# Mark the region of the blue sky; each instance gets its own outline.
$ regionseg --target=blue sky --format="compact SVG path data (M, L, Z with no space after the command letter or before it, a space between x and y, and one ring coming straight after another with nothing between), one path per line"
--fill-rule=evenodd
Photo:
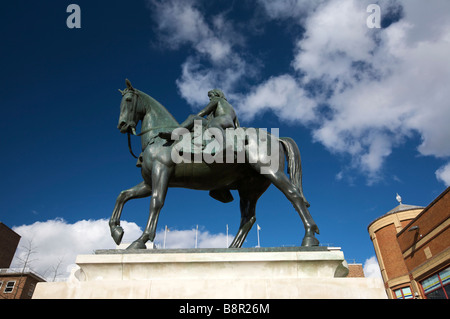
M319 239L322 244L341 247L349 260L363 263L375 254L367 232L368 224L397 205L395 196L398 192L406 204L426 206L450 184L450 115L448 85L450 78L450 25L448 1L358 1L354 0L288 1L152 1L81 1L17 1L4 3L0 15L2 46L0 51L3 130L1 141L1 221L37 243L46 225L46 236L64 244L55 255L67 255L65 263L73 263L70 251L78 253L75 246L61 230L86 220L83 232L102 232L94 222L110 218L118 192L141 182L140 172L128 151L126 137L116 129L121 97L117 89L124 89L126 77L138 88L160 101L179 122L208 104L207 90L220 87L237 111L242 127L279 128L280 136L294 137L302 154L304 193L311 205L310 211L320 229ZM173 231L167 236L190 235L197 224L206 244L219 245L229 224L230 235L237 233L240 218L238 193L232 203L222 204L210 198L207 192L171 188L159 220L157 242L161 242L165 224ZM300 245L304 229L299 217L283 194L272 185L258 202L256 218L261 228L261 246ZM121 219L143 228L148 216L149 198L128 202ZM81 29L68 29L66 7L73 2L81 7ZM381 9L381 28L368 29L366 8L371 3L378 3ZM87 244L91 250L114 246L106 228L106 235ZM42 241L39 251L44 261L56 248ZM250 233L243 247L254 247L257 243L256 226ZM135 153L141 145L136 137L133 142ZM170 247L182 246L183 236ZM132 225L133 235L140 230Z

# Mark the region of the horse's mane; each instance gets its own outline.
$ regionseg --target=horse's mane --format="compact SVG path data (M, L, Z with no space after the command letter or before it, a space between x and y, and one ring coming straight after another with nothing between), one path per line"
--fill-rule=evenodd
M177 124L179 124L178 123L171 113L160 103L149 95L139 90L135 89L141 98L142 98L144 105L147 109L147 111L155 112L158 116L162 116L169 119Z

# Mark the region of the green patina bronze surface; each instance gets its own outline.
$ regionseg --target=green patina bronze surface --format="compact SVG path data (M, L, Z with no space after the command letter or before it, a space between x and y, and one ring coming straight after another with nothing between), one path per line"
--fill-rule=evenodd
M241 140L243 161L206 162L200 161L176 162L173 157L173 148L180 144L172 139L179 130L192 130L192 123L198 120L201 127L200 132L210 129L223 134L230 129L240 129L236 113L221 91L216 89L209 92L210 103L198 114L189 116L185 122L179 124L164 106L147 94L133 87L127 79L125 91L120 90L122 97L118 127L121 133L141 136L142 151L138 158L137 166L140 167L143 181L137 185L121 192L118 197L109 224L112 237L116 243L120 244L124 232L120 224L120 217L125 203L129 200L151 196L149 218L143 234L127 248L131 250L146 248L145 242L154 240L159 216L169 187L177 187L209 191L210 196L224 203L234 200L230 190L237 190L240 198L241 221L238 231L229 248L240 248L256 220L255 214L256 202L272 183L285 195L299 215L304 225L305 232L301 246L309 247L318 246L319 242L315 236L319 230L308 209L309 205L303 194L300 152L295 141L287 137L279 138L263 130L246 128L247 131L255 132L257 139L265 142L266 148L276 153L261 152L261 147L251 139ZM207 152L203 145L197 145L204 156L213 154ZM136 134L136 125L141 121L141 133ZM197 204L184 202L180 203L180 207ZM284 172L286 159L288 166L288 177ZM219 154L225 154L225 149L218 149ZM268 166L267 162L278 164ZM194 152L188 156L196 156Z

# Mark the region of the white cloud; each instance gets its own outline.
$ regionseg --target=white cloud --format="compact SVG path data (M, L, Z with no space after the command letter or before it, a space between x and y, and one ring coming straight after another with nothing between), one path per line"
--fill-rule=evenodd
M25 265L22 261L30 251L30 262L26 265L48 280L53 280L56 270L57 278L67 278L71 269L75 264L76 256L80 254L93 254L95 250L104 249L116 249L116 245L110 235L108 220L104 219L94 220L82 220L71 224L60 218L12 228L22 237L11 266L11 268L21 268ZM171 230L166 237L166 248L195 248L195 230ZM197 235L197 248L226 248L227 239L225 234L212 234L205 230L200 228ZM121 221L121 225L125 232L122 243L130 243L140 237L143 230L133 222ZM164 230L156 234L155 243L158 247L163 247L164 237ZM233 238L229 236L228 240L230 244ZM61 266L57 266L61 260Z
M169 231L164 235L164 229L158 232L155 238L155 243L158 248L164 247L164 236L166 234L165 245L166 249L183 248L192 248L196 247L196 229L184 230L179 230L169 229ZM227 248L227 236L221 233L217 234L212 234L207 231L200 228L197 233L197 248ZM228 235L228 244L232 244L233 236Z
M182 75L176 82L181 96L193 107L204 107L208 104L207 92L214 88L219 88L226 92L232 92L241 79L253 72L253 67L236 52L235 48L243 45L245 41L243 36L234 30L232 22L227 20L223 13L215 14L203 14L200 10L198 1L184 1L177 0L163 1L149 0L149 5L152 11L162 45L172 49L177 49L184 45L193 50L182 66Z
M19 258L25 256L31 249L33 262L28 266L44 277L53 278L55 273L54 268L57 267L59 261L63 261L57 272L62 277L67 277L70 271L66 268L75 263L76 256L79 254L89 254L98 249L114 249L116 246L110 235L108 221L104 219L96 220L82 220L73 224L67 223L64 219L58 219L15 227L12 229L22 237L11 267L24 267ZM125 231L124 239L131 238L135 239L143 233L136 224L122 221L121 224Z
M303 123L307 123L315 118L314 110L317 104L307 96L307 94L295 78L289 75L281 75L283 76L273 77L255 88L236 105L240 115L245 119L252 119L256 114L264 112L266 110L271 110L278 115L281 119L291 121L299 121Z
M176 82L181 95L188 103L194 107L205 107L209 102L207 92L213 88L217 88L221 89L229 100L234 98L234 89L239 81L251 72L251 67L242 59L236 55L229 55L227 59L214 67L205 67L198 57L188 57L182 66L182 73L180 78Z
M378 262L375 256L373 256L368 259L367 258L363 266L363 270L366 278L381 278L381 272L379 267Z
M450 65L447 60L450 49L450 20L447 13L450 6L448 1L437 1L426 5L418 1L398 1L388 0L380 2L382 14L388 15L390 9L403 6L404 18L384 29L369 29L366 25L367 14L365 8L370 1L349 0L345 1L329 0L310 12L303 24L306 30L304 36L298 40L292 66L303 75L299 91L310 81L316 81L329 90L329 96L315 96L314 103L327 103L329 110L326 117L316 112L310 123L319 123L311 127L314 140L321 143L332 152L351 155L352 166L365 173L370 183L376 181L385 161L395 148L416 132L421 135L422 141L417 150L423 155L450 157L450 128L447 124L450 117L449 99L450 91L446 88L450 82ZM303 2L275 1L270 5L279 8L273 12L279 18L284 16L282 9ZM287 103L280 107L296 117L297 112ZM255 113L268 107L263 104L252 109ZM258 92L267 87L265 82L253 90ZM282 118L286 115L274 112Z
M436 171L436 176L438 180L444 183L447 187L450 186L450 163L447 163L447 164L443 166Z
M307 72L307 78L317 78L326 77L326 80L334 81L336 79L342 82L351 81L352 71L352 62L369 59L371 57L370 53L375 47L375 43L369 35L369 30L366 26L366 16L364 2L360 1L346 0L348 1L330 1L318 9L315 13L310 15L306 23L306 31L302 40L297 43L297 54L293 62L293 65L295 69Z
M188 45L192 50L182 66L182 73L177 82L180 93L191 106L200 107L207 104L206 92L215 86L222 89L244 119L251 119L261 112L271 111L283 120L296 121L311 128L314 140L324 145L329 151L350 156L350 167L364 173L370 183L378 180L384 163L394 149L418 133L422 137L417 149L421 155L450 158L450 127L447 123L450 116L449 100L450 66L448 55L450 48L450 1L438 0L425 4L419 0L378 0L382 17L396 16L396 21L379 29L367 28L367 5L373 2L369 0L327 0L319 1L289 0L257 1L258 6L265 12L265 19L289 20L289 24L296 23L306 29L303 35L293 39L292 71L260 80L245 94L241 94L243 80L252 76L263 63L258 65L253 61L249 48L245 47L246 37L252 36L242 29L236 30L232 21L224 14L212 15L201 10L200 1L153 1L153 12L162 41L172 48Z
M304 17L310 12L327 0L317 0L313 1L309 0L273 0L269 1L263 0L258 0L259 5L261 5L268 16L272 19L300 18Z
M211 36L211 31L208 27L201 13L195 6L195 1L156 1L152 0L148 2L151 9L153 16L157 23L161 43L166 46L176 49L182 45L191 43L198 44L203 40Z

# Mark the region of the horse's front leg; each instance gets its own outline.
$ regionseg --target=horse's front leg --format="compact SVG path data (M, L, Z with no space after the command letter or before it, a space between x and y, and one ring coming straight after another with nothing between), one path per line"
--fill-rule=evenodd
M146 249L145 243L149 240L153 242L156 234L156 229L159 216L161 210L164 204L165 199L167 192L170 176L172 172L172 169L161 163L156 163L152 169L152 196L150 206L150 212L148 221L145 230L140 238L133 242L127 249Z
M120 219L124 204L130 199L141 198L147 197L151 195L151 187L144 182L143 182L129 189L122 191L117 198L113 212L109 222L109 226L111 231L111 235L118 246L122 239L124 233L123 229L120 225Z

